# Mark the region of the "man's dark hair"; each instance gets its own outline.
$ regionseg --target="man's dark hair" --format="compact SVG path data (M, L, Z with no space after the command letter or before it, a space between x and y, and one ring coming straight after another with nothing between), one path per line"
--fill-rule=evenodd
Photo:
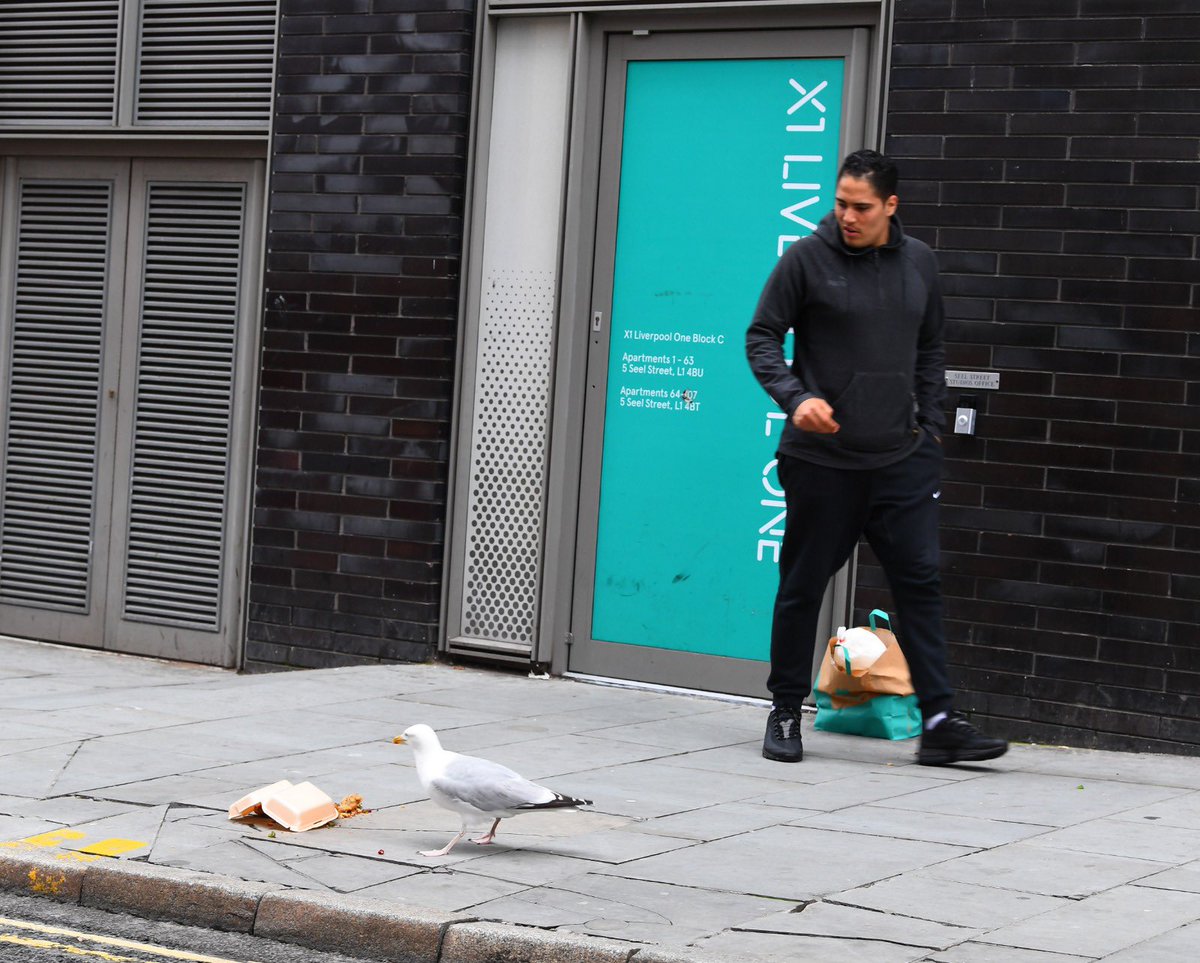
M877 196L885 201L897 192L898 180L898 169L890 157L870 149L862 149L849 154L843 161L838 174L838 180L845 176L868 180Z

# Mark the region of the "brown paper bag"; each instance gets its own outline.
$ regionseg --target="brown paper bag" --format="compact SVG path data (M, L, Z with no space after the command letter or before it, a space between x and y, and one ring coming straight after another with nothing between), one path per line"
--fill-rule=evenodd
M884 643L885 651L862 676L852 676L838 666L834 657L834 649L838 641L836 636L830 639L821 665L816 690L827 695L833 708L839 709L862 704L877 694L912 695L914 691L907 663L893 633L889 629L877 627L877 619L890 620L880 609L870 613L870 630Z

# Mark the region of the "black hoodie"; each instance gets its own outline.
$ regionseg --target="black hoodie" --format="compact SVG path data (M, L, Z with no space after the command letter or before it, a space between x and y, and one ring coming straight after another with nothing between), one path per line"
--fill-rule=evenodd
M945 392L943 332L944 320L935 255L925 243L905 235L898 219L892 216L888 243L880 247L857 249L846 246L832 212L822 219L815 233L790 245L767 280L745 339L751 369L763 387L788 416L778 452L827 466L866 469L896 463L920 444L922 427L940 438L943 421L942 405ZM797 406L810 397L826 399L841 430L832 434L807 433L794 427L790 419ZM795 331L795 356L789 368L784 358L783 341L789 328Z

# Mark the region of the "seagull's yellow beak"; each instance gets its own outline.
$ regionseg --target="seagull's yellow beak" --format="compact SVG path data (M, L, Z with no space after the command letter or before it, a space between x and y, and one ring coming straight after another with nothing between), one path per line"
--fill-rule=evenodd
M406 744L406 741L403 735L398 735L393 738L392 742L395 744Z

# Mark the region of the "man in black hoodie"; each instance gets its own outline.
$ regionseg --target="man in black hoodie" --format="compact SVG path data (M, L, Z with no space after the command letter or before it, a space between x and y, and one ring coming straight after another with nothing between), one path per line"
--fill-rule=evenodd
M778 451L778 474L786 496L787 522L779 561L780 581L772 622L770 689L773 700L762 755L786 763L803 759L799 711L811 688L811 659L821 603L828 580L844 564L864 534L887 574L898 616L898 638L907 659L924 721L917 761L928 766L995 758L1007 751L1007 742L983 735L955 710L946 668L939 566L937 503L941 470L944 381L943 310L935 256L927 245L904 234L896 214L898 174L893 161L873 150L850 153L838 172L834 211L821 220L815 233L789 246L766 282L745 342L753 374L788 417ZM789 367L782 350L788 330L794 331L794 359Z

